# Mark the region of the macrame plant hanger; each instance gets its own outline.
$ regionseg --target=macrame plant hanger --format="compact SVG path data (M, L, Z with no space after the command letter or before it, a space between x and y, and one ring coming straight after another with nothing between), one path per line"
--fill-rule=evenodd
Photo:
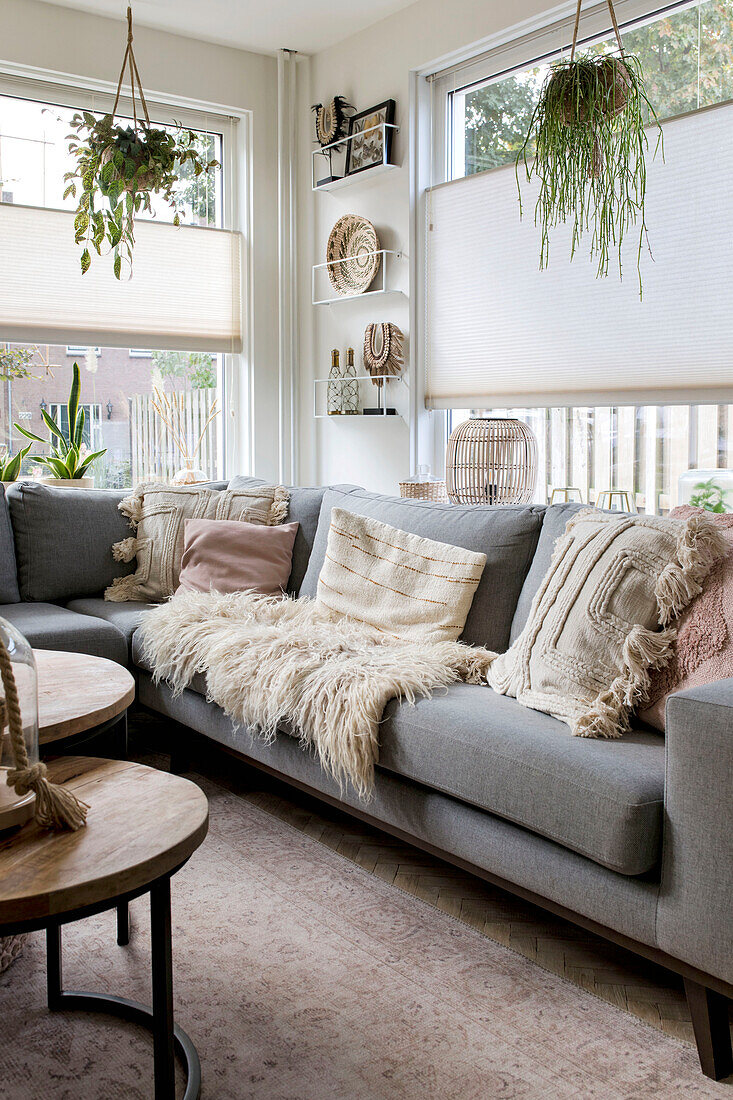
M137 132L138 123L135 94L135 86L136 86L145 120L145 127L150 129L150 122L148 110L136 61L133 48L133 24L132 9L128 5L127 12L128 31L126 47L117 87L116 95L112 112L112 119L115 115L118 107L126 66L129 71L134 127Z
M0 737L7 723L15 768L8 770L7 782L20 797L32 791L35 795L35 818L39 825L57 830L66 829L76 830L85 825L89 806L62 786L50 782L46 776L46 765L41 762L31 765L27 752L18 693L11 661L6 648L0 640L0 672L5 698L0 700Z
M596 137L594 141L592 170L589 171L589 178L599 177L603 166L603 157L600 145ZM623 59L624 49L621 34L612 0L607 0L607 4L620 55ZM577 0L570 57L571 64L575 57L581 12L582 0Z

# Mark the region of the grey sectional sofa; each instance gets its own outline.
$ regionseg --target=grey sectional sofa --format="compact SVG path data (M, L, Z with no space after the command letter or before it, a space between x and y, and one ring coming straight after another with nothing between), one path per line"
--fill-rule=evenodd
M29 483L11 486L0 508L0 614L15 624L36 647L76 650L102 655L135 668L140 703L304 790L680 973L685 980L703 1071L716 1079L733 1072L727 1008L733 995L733 679L678 694L668 703L666 736L640 728L616 743L573 738L564 724L480 686L460 684L411 706L391 702L385 711L374 799L365 806L351 790L342 791L285 731L270 745L231 723L195 684L175 699L165 683L156 687L137 650L134 631L149 605L104 603L101 592L114 576L133 568L113 561L109 547L130 533L117 508L122 492L55 490ZM350 487L292 489L289 519L300 522L289 587L295 595L314 595L323 558L331 508L337 506L375 517L403 529L486 553L488 561L462 637L465 641L503 650L522 628L556 540L575 505L471 508L389 498ZM236 478L231 486L255 480Z

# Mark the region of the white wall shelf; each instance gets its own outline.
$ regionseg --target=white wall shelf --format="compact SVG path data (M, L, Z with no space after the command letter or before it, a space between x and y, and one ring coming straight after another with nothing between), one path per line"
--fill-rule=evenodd
M312 151L312 191L332 191L361 182L370 182L379 176L398 167L390 161L393 136L399 131L399 127L393 124L383 122L374 126L343 138ZM346 162L351 143L356 139L360 139L376 131L381 131L383 159L367 167L346 173Z
M387 414L387 386L391 383L397 383L407 386L400 376L391 375L373 376L368 374L361 376L350 376L350 380L360 383L367 381L371 383L381 381L385 384L374 392L375 401L373 407L380 407L382 411L378 413L365 415L362 410L356 413L331 413L320 411L324 404L319 405L319 386L327 386L330 381L340 381L327 378L314 378L313 383L313 413L314 419L324 419L338 421L355 421L376 420L381 422L385 420L405 422L399 413Z
M363 298L380 294L404 293L389 285L388 276L388 271L393 261L403 257L403 252L386 249L381 249L375 252L363 254L364 256L379 255L381 259L379 269L371 286L375 287L360 293L346 294L333 294L333 287L328 278L328 270L337 265L350 262L354 258L350 257L314 265L312 269L312 305L330 305L340 302ZM373 286L380 281L380 286Z

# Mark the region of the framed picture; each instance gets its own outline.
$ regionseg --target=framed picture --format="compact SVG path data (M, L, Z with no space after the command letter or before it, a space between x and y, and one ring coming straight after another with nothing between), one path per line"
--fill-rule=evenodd
M345 172L347 176L363 171L383 162L391 163L391 154L393 130L380 125L384 123L392 125L394 121L395 109L395 100L388 100L383 103L352 116L349 120L349 124Z

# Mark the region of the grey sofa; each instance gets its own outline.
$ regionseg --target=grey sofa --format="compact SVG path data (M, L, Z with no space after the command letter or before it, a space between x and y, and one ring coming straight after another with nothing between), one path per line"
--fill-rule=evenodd
M704 1074L718 1079L733 1071L727 1006L733 997L733 679L674 695L668 703L666 737L641 727L615 743L574 738L564 724L480 686L460 684L412 706L391 702L385 710L374 798L365 806L351 790L342 791L285 731L270 745L231 723L216 706L206 701L198 682L175 699L166 684L156 686L137 649L134 632L149 605L105 603L101 592L113 577L133 567L113 562L110 545L130 533L117 508L121 492L55 490L29 483L11 486L0 508L0 614L18 626L36 647L76 650L102 655L135 668L140 704L175 721L242 758L312 794L678 972L684 978ZM296 595L314 595L333 506L376 517L402 529L485 552L488 561L466 624L463 640L502 651L521 630L559 534L575 505L468 508L386 497L350 487L292 489L289 519L300 522L289 588ZM256 479L236 478L230 484L256 483Z

